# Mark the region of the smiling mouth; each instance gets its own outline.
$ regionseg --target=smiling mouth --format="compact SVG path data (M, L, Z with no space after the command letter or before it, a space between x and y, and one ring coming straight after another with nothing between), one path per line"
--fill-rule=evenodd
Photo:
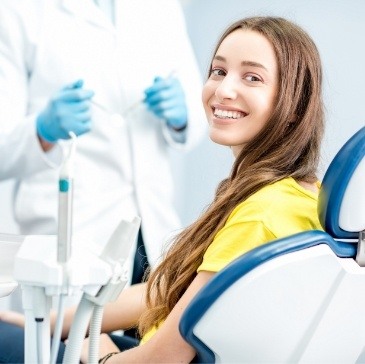
M245 117L247 114L243 112L237 111L223 110L215 108L214 107L213 112L214 116L220 119L237 119Z

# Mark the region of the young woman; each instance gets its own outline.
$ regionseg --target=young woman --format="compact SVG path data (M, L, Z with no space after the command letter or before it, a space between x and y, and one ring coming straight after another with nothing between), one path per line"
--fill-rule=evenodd
M299 27L284 19L267 17L258 17L238 21L228 28L219 41L210 67L209 76L203 90L203 101L210 128L210 138L215 142L230 147L235 157L235 162L230 176L219 185L214 201L198 220L179 235L160 266L151 274L146 285L140 287L146 297L146 304L141 305L139 328L143 337L141 346L105 358L108 364L126 362L190 362L195 356L194 349L185 342L179 334L178 325L183 311L195 295L214 274L240 255L257 246L278 238L304 230L321 228L316 214L318 188L316 174L320 144L323 132L323 109L321 91L321 64L317 49L310 37ZM119 351L105 334L102 340L100 356Z
M208 78L203 90L203 101L210 129L210 137L214 142L231 147L235 160L230 176L219 184L214 200L198 220L179 234L158 268L151 272L147 282L124 290L118 300L106 307L102 330L107 331L138 325L142 338L140 346L121 352L108 335L102 334L100 352L101 363L191 362L196 354L193 348L183 340L178 329L180 318L186 307L200 289L219 271L233 260L249 250L272 240L305 230L321 228L317 215L317 199L318 185L316 173L323 130L323 109L321 91L321 61L316 47L311 39L301 28L282 18L256 17L240 20L229 27L218 42L211 64ZM88 342L86 338L82 358L86 363Z

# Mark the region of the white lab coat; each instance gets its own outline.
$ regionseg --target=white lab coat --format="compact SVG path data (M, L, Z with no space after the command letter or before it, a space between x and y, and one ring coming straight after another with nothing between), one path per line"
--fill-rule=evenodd
M90 0L0 0L0 179L15 178L14 215L22 234L55 234L57 230L57 184L62 148L69 147L69 142L60 142L50 153L42 153L36 136L35 117L55 92L66 84L82 78L87 89L95 90L94 100L114 112L120 112L143 97L143 90L151 85L155 76L165 76L174 69L185 90L189 121L186 144L175 143L164 122L156 118L141 105L122 120L117 128L102 110L92 106L93 127L91 132L78 138L75 167L73 228L76 239L90 240L104 245L120 219L139 215L142 219L142 231L149 261L153 266L160 257L167 236L181 228L173 203L174 189L168 156L169 146L188 149L199 141L205 129L205 119L201 103L201 79L187 35L182 12L176 0L116 0L115 27L101 10Z

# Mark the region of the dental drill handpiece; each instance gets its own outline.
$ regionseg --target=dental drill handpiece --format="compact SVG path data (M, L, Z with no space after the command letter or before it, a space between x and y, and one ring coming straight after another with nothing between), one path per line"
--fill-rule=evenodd
M74 157L76 142L76 135L70 131L70 133L72 140L71 148L62 165L59 176L59 186L58 190L59 194L58 221L58 237L57 260L59 264L67 263L71 256L72 225L72 212L73 190L73 169Z

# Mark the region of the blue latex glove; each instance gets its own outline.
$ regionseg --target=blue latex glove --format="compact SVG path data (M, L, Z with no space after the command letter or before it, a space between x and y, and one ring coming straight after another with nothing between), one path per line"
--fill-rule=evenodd
M49 102L47 106L39 115L36 120L36 126L38 135L47 142L53 143L60 139L70 139L69 132L72 131L78 136L90 131L91 127L91 123L90 100L94 93L93 91L83 89L83 80L79 80L61 89Z
M152 86L146 89L144 102L146 103L148 110L152 111L157 117L167 120L168 125L177 130L181 130L185 128L187 124L187 110L184 91L179 80L175 78L169 77L164 79L160 77L156 77Z

